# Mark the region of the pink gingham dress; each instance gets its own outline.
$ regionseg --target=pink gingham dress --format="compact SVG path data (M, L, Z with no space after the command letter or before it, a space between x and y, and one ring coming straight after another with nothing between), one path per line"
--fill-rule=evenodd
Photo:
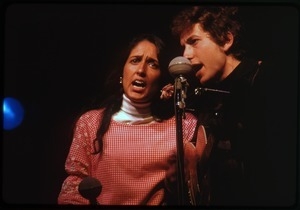
M97 178L102 183L102 191L96 200L102 205L162 205L164 196L164 183L166 170L168 169L168 161L176 151L176 127L175 116L169 119L161 122L154 122L147 124L143 124L135 125L123 123L112 120L108 132L104 135L103 144L103 153L94 155L93 141L95 139L100 117L102 119L103 110L92 110L82 115L77 122L71 146L65 164L65 169L68 174L68 176L63 183L58 199L58 204L89 204L89 201L81 196L78 191L78 186L82 179L83 174ZM183 142L191 141L195 129L197 120L192 114L186 112L186 119L182 119L183 135Z

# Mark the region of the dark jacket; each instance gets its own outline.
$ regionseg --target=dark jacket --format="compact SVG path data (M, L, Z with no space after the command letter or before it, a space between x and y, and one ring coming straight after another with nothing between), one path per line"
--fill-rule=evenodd
M201 200L200 205L235 206L258 206L268 204L272 199L270 192L272 189L272 174L270 170L266 153L267 148L266 123L265 115L266 105L265 101L267 94L264 80L266 68L264 63L249 59L244 59L225 80L213 86L207 87L202 87L200 94L190 98L188 102L191 108L195 109L199 120L199 124L205 125L210 146L207 147L203 160L199 162L198 167L199 180L201 193Z

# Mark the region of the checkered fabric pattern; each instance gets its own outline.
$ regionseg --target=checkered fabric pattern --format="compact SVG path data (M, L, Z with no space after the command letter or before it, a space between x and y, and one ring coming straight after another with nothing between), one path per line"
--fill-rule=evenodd
M176 126L175 117L169 119L161 122L155 122L148 124L133 125L112 121L108 131L105 135L103 141L104 148L103 153L94 155L93 144L99 123L102 116L103 110L92 110L81 116L77 123L69 153L66 160L65 167L68 176L63 183L58 199L58 204L89 204L89 201L82 197L78 191L78 186L82 179L81 177L88 175L97 178L101 183L103 188L101 193L96 200L103 205L158 205L162 204L164 195L164 182L166 170L168 169L168 161L176 151ZM182 119L183 135L183 142L191 141L197 121L193 115L186 112L186 119Z

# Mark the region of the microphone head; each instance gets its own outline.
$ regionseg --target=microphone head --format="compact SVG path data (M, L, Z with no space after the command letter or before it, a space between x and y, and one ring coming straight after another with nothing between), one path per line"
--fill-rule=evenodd
M81 196L89 200L93 200L97 198L100 194L102 190L102 186L100 182L100 181L95 178L88 176L84 178L83 178L78 187L78 190Z
M192 65L190 61L186 58L182 56L178 56L171 60L171 61L168 68L169 71L172 76L183 75L190 73L192 70Z

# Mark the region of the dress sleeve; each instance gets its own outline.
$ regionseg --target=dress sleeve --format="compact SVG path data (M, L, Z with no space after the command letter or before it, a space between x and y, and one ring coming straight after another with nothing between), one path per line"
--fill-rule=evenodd
M183 129L183 139L184 143L191 141L193 138L194 133L197 125L197 119L194 115L190 113L186 113L186 118L182 121Z
M89 201L81 196L78 191L78 187L83 178L89 175L91 171L91 157L93 150L93 141L95 137L96 130L93 122L96 122L91 119L91 115L87 113L81 116L77 122L74 131L72 143L65 164L65 169L68 175L64 181L60 192L58 198L58 204L89 204Z

